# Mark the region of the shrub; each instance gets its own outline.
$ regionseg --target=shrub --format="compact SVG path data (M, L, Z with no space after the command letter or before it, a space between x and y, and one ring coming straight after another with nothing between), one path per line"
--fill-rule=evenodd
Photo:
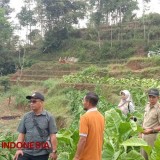
M24 110L25 108L28 104L28 102L26 98L26 96L31 94L31 92L29 88L24 88L20 86L14 86L11 91L11 95L15 97L15 105L18 107L23 107Z
M43 85L44 88L48 90L49 89L53 88L57 85L58 81L51 79L47 79L49 80L45 80L42 85Z
M9 77L4 76L0 78L0 86L1 84L4 88L4 92L7 92L10 88L10 84Z

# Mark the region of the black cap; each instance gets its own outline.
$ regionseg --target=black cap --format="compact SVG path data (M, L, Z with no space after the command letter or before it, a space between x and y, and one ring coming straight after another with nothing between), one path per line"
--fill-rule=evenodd
M153 88L149 90L148 93L149 96L159 96L159 91L160 90L156 89Z
M33 99L31 98L35 99L39 99L43 101L44 101L44 97L41 93L37 92L35 92L30 96L26 96L26 99Z

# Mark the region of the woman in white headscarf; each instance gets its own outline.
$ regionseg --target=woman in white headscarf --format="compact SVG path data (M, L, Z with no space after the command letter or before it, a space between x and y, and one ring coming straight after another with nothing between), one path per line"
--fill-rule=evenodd
M127 90L123 90L119 93L121 94L121 99L119 105L118 103L118 107L122 112L123 113L126 115L129 113L133 113L135 111L135 107L133 102L132 99L130 92Z

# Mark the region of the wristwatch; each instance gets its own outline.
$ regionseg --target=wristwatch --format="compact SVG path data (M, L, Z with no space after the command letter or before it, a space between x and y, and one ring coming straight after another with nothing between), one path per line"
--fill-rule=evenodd
M51 152L56 154L57 152L57 150L54 150Z

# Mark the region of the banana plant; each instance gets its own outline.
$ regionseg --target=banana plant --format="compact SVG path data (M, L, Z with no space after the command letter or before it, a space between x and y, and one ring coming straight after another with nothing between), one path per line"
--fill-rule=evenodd
M79 138L79 134L78 130L71 128L69 129L63 129L60 131L59 132L56 136L57 136L59 144L58 152L60 153L58 157L58 160L72 160L74 157L75 151L76 153L76 148Z

